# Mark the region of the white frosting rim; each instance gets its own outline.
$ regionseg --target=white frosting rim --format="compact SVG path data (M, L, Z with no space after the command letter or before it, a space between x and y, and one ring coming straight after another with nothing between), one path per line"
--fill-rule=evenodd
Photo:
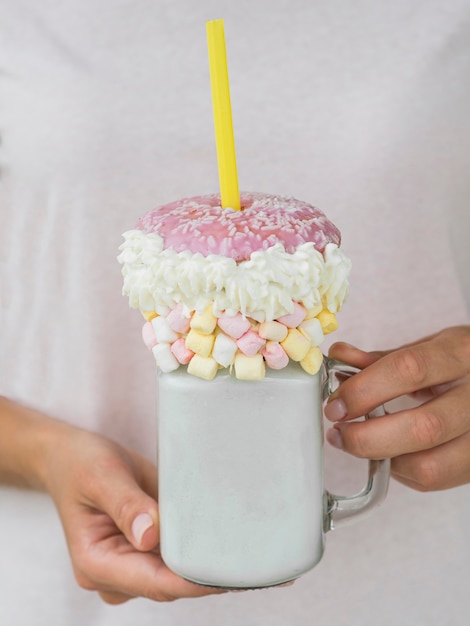
M190 251L176 252L172 249L163 249L163 238L156 234L135 229L124 232L118 260L122 265L122 273L124 278L123 295L128 296L130 306L145 311L154 311L164 316L180 302L187 317L193 311L202 312L211 303L217 316L224 310L231 316L239 312L260 321L269 321L293 312L293 301L301 303L308 309L322 305L334 313L340 310L348 294L351 263L338 246L332 243L327 244L323 254L317 251L311 242L300 244L292 254L286 252L282 244L276 244L267 250L253 252L249 260L238 263L233 259L219 255L204 256Z

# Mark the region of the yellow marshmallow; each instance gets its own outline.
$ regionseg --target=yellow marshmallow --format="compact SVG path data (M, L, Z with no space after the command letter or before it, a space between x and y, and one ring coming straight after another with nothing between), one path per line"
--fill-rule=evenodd
M257 354L249 357L240 352L238 352L235 356L234 364L236 377L240 380L262 380L265 375L265 367L264 360L261 354Z
M148 322L157 317L159 315L154 311L141 311L141 312L143 316L146 320Z
M313 375L317 373L320 369L323 361L323 355L321 351L318 347L312 347L304 358L300 362L301 367L309 374Z
M286 339L280 342L285 351L290 358L295 361L301 361L307 354L311 346L311 342L309 338L298 330L296 329L289 329Z
M261 323L259 327L258 332L261 337L265 339L279 342L284 340L287 336L288 332L288 328L285 325L275 321L265 322Z
M308 320L318 316L318 314L322 311L323 307L324 306L320 303L319 305L310 309L307 309L307 314L305 320Z
M335 314L330 312L329 310L325 308L317 315L317 319L320 321L324 334L328 334L334 331L338 328L338 323Z
M218 364L213 358L209 357L203 357L195 354L192 358L188 365L187 370L188 373L197 377L207 380L212 380L215 376L217 372L218 368Z
M204 334L193 329L191 329L188 334L185 340L185 346L190 350L198 355L202 357L209 357L211 353L215 338L214 334Z
M212 305L208 305L202 314L194 313L190 321L190 327L195 330L203 334L209 335L213 332L217 324L217 319L213 312Z

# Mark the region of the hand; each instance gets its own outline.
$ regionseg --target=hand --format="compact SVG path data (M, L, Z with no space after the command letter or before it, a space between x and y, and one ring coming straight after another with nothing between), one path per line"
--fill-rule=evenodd
M156 500L157 490L156 468L148 461L98 435L63 424L58 446L52 450L47 463L45 484L54 500L62 521L76 578L82 588L97 591L106 603L119 604L139 595L159 601L207 595L218 591L189 583L170 571L161 559L158 549L158 513Z
M344 382L328 401L325 410L326 417L337 424L327 432L327 439L333 445L361 458L392 458L392 476L409 487L422 491L445 489L470 482L470 326L462 326L448 329L398 349L384 352L365 352L343 343L332 345L329 357L360 367L363 371ZM419 406L363 422L350 422L378 406L409 393L422 402Z

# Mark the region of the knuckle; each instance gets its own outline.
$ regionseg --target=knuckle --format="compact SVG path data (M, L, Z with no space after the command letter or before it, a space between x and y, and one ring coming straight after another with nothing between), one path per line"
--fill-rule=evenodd
M362 458L368 458L368 454L366 448L366 443L364 439L364 434L360 424L358 423L349 425L343 429L342 434L346 449L355 456Z
M124 603L130 600L131 598L123 594L110 592L105 592L99 591L98 593L101 598L106 604L113 605L119 605Z
M349 404L362 404L370 393L370 383L366 377L358 373L343 383L344 386L343 391L344 396L347 389Z
M84 541L79 541L77 542L72 542L69 546L74 575L77 582L80 587L86 590L93 591L97 591L99 588L99 573L96 560L92 555L90 548Z
M174 602L177 598L168 594L160 594L159 599L158 601L167 603Z
M87 574L85 574L83 570L79 569L78 567L74 567L74 574L77 584L83 589L90 591L96 591L97 587L96 585Z
M155 589L152 589L142 595L147 598L157 602L161 602L165 603L174 602L176 599L176 597L167 593L160 591L155 591Z
M124 496L117 502L114 510L115 520L119 527L122 528L126 526L129 520L133 519L135 510L135 501L132 497L128 497Z
M470 362L470 334L468 331L461 334L459 338L459 348L460 358L461 362L467 366Z
M397 376L400 380L418 387L424 383L427 375L428 365L422 352L415 348L409 348L395 352L392 357L394 361L393 365Z
M412 441L414 441L420 449L426 449L435 447L444 441L446 432L444 423L440 416L428 409L421 408L421 410L412 412L410 427Z
M439 463L437 463L433 458L422 458L417 461L414 468L413 475L414 479L418 485L417 489L423 492L434 491L440 488L442 481L442 469Z

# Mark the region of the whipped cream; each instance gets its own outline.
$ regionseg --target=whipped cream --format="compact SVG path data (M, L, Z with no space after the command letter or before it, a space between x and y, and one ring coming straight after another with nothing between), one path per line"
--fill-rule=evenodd
M189 317L193 311L202 313L208 305L212 305L214 314L218 316L224 311L231 316L239 312L260 321L270 321L294 311L294 302L300 302L308 309L322 305L334 313L340 310L348 292L351 263L336 243L328 243L321 254L311 242L301 244L291 253L287 252L282 244L278 243L267 249L253 252L248 260L237 263L235 259L215 254L204 255L186 250L177 252L171 248L164 249L164 239L156 233L148 233L135 229L124 233L124 242L120 247L119 260L124 278L123 295L128 296L131 307L164 315L181 303L185 315Z

